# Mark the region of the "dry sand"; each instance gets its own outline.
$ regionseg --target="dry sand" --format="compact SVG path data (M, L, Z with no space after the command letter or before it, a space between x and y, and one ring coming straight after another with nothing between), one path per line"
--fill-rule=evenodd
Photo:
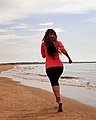
M0 68L0 72L5 71L3 70L7 70L13 68L13 65L7 65L9 64L2 65L1 63Z
M62 96L63 106L63 111L64 112L60 113L57 112L58 106L56 102L53 94L47 91L43 90L37 88L29 87L22 85L17 82L11 80L11 79L3 77L0 77L0 120L96 120L96 107L92 107L81 103L75 100L69 98L63 97ZM12 68L12 65L0 65L0 71L5 70Z

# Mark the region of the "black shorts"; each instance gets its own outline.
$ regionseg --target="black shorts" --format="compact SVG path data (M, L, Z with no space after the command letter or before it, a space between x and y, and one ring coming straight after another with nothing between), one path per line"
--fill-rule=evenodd
M47 76L48 76L51 83L51 85L52 87L56 85L60 86L59 85L58 81L59 79L59 78L61 75L63 71L63 66L59 66L61 67L51 67L46 69Z

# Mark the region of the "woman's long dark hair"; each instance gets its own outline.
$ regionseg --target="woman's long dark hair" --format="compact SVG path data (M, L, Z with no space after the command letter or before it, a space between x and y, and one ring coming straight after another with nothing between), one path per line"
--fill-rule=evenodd
M58 47L56 45L56 38L55 40L53 36L55 35L57 38L56 32L52 29L48 29L46 32L44 37L43 40L47 50L47 52L50 56L54 57L56 54L57 52L58 54Z

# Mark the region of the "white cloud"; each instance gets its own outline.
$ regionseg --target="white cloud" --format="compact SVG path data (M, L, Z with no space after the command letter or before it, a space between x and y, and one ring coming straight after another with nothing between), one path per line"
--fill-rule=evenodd
M96 10L96 0L43 0L45 1L37 0L24 0L26 1L22 0L0 0L0 23L10 22L11 21L15 19L18 19L25 18L34 13L68 13L75 14L75 13L77 14L84 13L91 10Z
M40 23L41 26L52 26L54 24L51 22L48 22L44 23Z
M92 17L92 18L86 20L92 22L96 22L96 17Z
M12 40L16 39L20 39L24 36L18 36L14 34L7 34L3 35L4 34L0 35L0 41L4 41L3 42L7 40L11 40L14 39Z
M29 41L33 39L31 38L35 36L33 35L34 36L30 35L18 35L14 33L12 34L13 33L8 33L6 32L5 34L1 34L0 37L0 43L1 41L4 42L6 41L6 43L9 41L13 41L11 40L16 41L24 41L29 40ZM3 30L2 32L4 32Z
M57 34L63 32L68 30L64 30L60 28L54 27L53 26L52 29L53 29L55 30ZM51 29L51 28L52 27L47 27L40 29L37 30L44 32L46 32L47 29Z
M9 31L5 29L0 29L0 33L4 33Z
M40 38L41 40L47 29L49 29L50 27L46 27L46 26L43 28L34 29L30 28L30 26L26 24L20 23L21 26L18 27L18 26L11 27L3 29L0 29L0 42L4 43L4 45L6 41L7 44L15 44L20 42L21 44L21 41L25 43L26 43L33 40L33 43L35 39L35 43L39 41L40 41ZM56 27L53 27L52 28L53 29L56 31L57 35L58 34L62 32L66 31L68 30L64 30L60 28ZM19 28L23 28L22 31L22 32L20 32L22 34L19 34L14 30L17 29L21 29ZM32 32L32 33L29 34L29 32L27 35L26 31L27 32L29 31L28 30ZM22 35L23 30L25 30L25 32L26 34L24 34ZM36 34L33 34L34 31Z
M96 17L92 17L88 19L85 20L89 23L88 26L89 27L91 27L96 29Z
M27 29L32 27L28 24L20 23L15 25L13 25L12 27L6 28L11 30L12 28L13 30L18 29Z

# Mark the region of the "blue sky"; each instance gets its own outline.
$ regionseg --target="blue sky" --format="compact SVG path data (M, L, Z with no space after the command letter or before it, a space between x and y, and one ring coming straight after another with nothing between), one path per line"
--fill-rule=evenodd
M41 57L40 51L40 47L43 36L45 32L48 28L52 28L56 31L58 36L58 40L61 40L74 62L75 61L95 61L96 59L96 0L43 0L45 1L39 0L25 0L27 1L21 0L0 0L0 63L9 62L33 62L38 61L40 62L45 60ZM67 61L67 58L63 55L60 56L63 61Z

